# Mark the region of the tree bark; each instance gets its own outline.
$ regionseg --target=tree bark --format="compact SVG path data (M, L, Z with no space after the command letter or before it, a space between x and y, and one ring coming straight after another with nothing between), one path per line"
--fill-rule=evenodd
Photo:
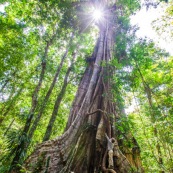
M69 47L66 48L66 50L64 54L58 67L52 82L47 93L46 94L46 95L43 101L39 110L39 112L36 117L30 130L28 136L29 139L32 139L33 136L35 131L42 116L46 107L47 103L48 102L54 87L56 83L57 79L59 75L65 60L68 54L69 50L70 45L71 45L74 35L73 33L70 39L69 43L68 47L69 46ZM28 147L29 147L30 143L29 141L26 146L26 151Z
M17 164L21 158L21 154L24 153L26 153L30 144L31 140L39 122L41 117L43 113L50 96L54 87L58 77L61 69L63 65L64 61L67 56L69 48L67 48L64 54L58 67L52 82L47 93L41 106L39 110L39 112L31 127L32 118L33 120L35 110L37 105L37 101L38 93L40 89L44 75L45 71L45 63L43 63L47 55L49 47L53 42L54 37L55 39L55 33L47 44L45 48L44 59L43 57L42 66L42 70L40 76L39 82L35 89L33 93L32 100L32 104L27 121L26 122L23 130L22 135L27 137L28 140L22 141L21 142L17 147L15 155L11 164L11 167L9 171L10 173L17 172L18 172L20 168ZM74 36L74 34L73 33L70 39L69 45L69 47Z
M140 150L136 147L136 152L130 151L133 156L128 160L125 153L123 154L119 148L117 132L114 125L117 118L120 118L116 111L116 103L113 102L113 97L111 91L111 85L113 81L111 80L112 72L110 69L108 64L112 57L115 34L116 31L110 23L110 22L105 21L104 25L99 25L100 29L100 35L93 54L94 59L93 62L89 62L78 89L69 117L65 133L60 137L40 144L30 157L26 161L24 166L29 170L33 172L67 173L71 172L80 173L95 173L104 172L121 173L134 172L132 166L136 167L136 172L142 172L141 164L139 156ZM113 151L114 151L113 155L114 167L108 168L109 163L107 145L105 134L108 134L108 138L114 138L117 143L114 147ZM106 63L105 67L102 62Z
M54 124L55 121L58 113L59 107L65 93L67 85L68 85L68 78L71 71L72 70L75 56L75 55L74 53L72 61L70 66L67 70L64 80L60 93L58 94L55 102L53 111L47 127L45 134L43 138L43 141L45 141L49 140L51 135Z
M12 160L9 172L14 172L21 168L18 165L22 159L21 158L22 153L26 153L26 149L25 151L26 146L30 139L31 138L28 138L27 134L31 125L32 120L38 103L38 95L41 88L42 84L45 74L46 66L46 62L49 48L52 43L54 38L55 38L55 35L53 35L51 39L47 42L44 50L44 54L41 61L41 70L39 79L38 83L35 88L32 95L32 99L30 111L29 111L27 119L21 135L22 140L20 142L16 148L15 154L13 160ZM28 139L25 139L26 138Z

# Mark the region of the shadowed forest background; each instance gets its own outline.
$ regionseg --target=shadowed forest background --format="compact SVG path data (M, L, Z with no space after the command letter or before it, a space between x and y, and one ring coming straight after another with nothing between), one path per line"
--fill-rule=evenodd
M124 0L110 1L102 0L74 1L42 0L38 1L34 0L23 1L17 0L1 0L0 6L4 7L4 11L0 12L0 172L7 173L28 172L52 172L57 171L67 173L73 171L77 173L81 171L90 173L105 172L121 173L130 172L163 173L173 173L173 60L173 56L149 38L137 38L135 34L139 27L130 25L130 17L142 8L152 8L162 7L164 12L162 17L153 22L153 27L159 36L172 41L173 37L173 1L152 1ZM114 155L114 168L107 167L109 163L105 133L110 138L115 138L118 144L117 154ZM103 13L100 19L93 15L95 8ZM54 161L57 156L56 167ZM59 155L54 152L55 148Z

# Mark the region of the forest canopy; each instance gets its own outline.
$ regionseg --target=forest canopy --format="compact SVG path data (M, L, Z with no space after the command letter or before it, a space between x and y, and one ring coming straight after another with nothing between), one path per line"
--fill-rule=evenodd
M141 9L160 8L164 9L163 17L153 21L152 25L159 37L173 40L173 2L167 1L110 0L63 1L57 0L29 0L25 1L15 0L2 0L0 4L0 20L0 172L5 173L30 172L52 172L56 169L60 172L90 173L107 172L119 173L132 172L161 173L173 172L173 77L173 56L149 38L137 38L136 33L139 28L130 24L130 17ZM109 140L114 142L112 161L108 144Z

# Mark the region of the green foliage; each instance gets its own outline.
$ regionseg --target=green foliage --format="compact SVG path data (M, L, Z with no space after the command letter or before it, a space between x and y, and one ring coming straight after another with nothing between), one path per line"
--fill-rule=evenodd
M92 54L97 31L92 25L84 30L86 23L84 25L79 12L87 11L88 7L73 6L70 1L45 0L35 1L24 1L14 0L1 2L9 2L4 13L0 13L0 109L0 134L1 138L0 143L0 172L7 172L9 168L17 148L22 142L31 144L27 151L22 153L17 166L21 168L21 172L25 172L25 169L21 166L23 161L33 150L36 145L41 142L52 112L56 97L60 90L63 83L64 77L71 60L74 53L76 53L77 58L69 78L66 93L61 102L57 118L53 128L51 139L63 133L74 96L83 73L86 66L85 58ZM173 121L172 117L173 111L173 91L172 87L173 83L172 77L173 73L173 57L171 57L164 51L155 46L154 42L140 39L138 41L134 36L135 28L131 27L128 16L140 7L138 1L119 0L116 5L118 18L113 17L113 23L116 19L119 27L115 37L116 43L114 47L114 58L107 64L103 61L103 67L108 66L114 72L114 76L105 76L105 82L111 78L113 99L116 104L117 113L121 118L117 119L115 126L118 132L119 140L124 146L133 147L132 139L128 139L128 134L132 131L140 146L143 164L146 172L158 172L162 170L171 172L172 167L173 127ZM23 129L29 116L34 91L39 81L42 67L42 62L46 62L45 75L41 87L38 93L38 104L33 115L32 124L38 113L58 67L67 48L69 48L68 54L44 112L32 139L28 139L28 134L23 133ZM44 156L40 156L40 160L35 166L37 172L42 166L43 159L47 168L48 167L50 158L44 161ZM134 110L126 116L124 109L133 104ZM74 36L71 46L68 44L73 32ZM172 16L172 5L168 9L168 14ZM156 147L159 141L160 146L161 156ZM158 163L160 157L162 158L163 164ZM153 132L157 129L157 135Z
M57 94L60 90L64 79L65 74L71 60L73 54L76 53L77 59L75 63L71 74L69 78L66 94L63 98L53 130L51 138L53 138L63 133L74 96L78 85L86 65L84 60L86 55L91 54L95 40L92 36L85 33L78 34L79 26L75 8L71 6L71 2L59 1L23 1L15 0L12 4L9 0L5 9L5 13L0 13L0 67L0 119L1 123L0 134L2 138L0 141L0 154L1 152L0 172L7 172L17 150L17 147L31 142L31 144L27 151L23 151L20 155L20 160L17 166L23 171L26 170L21 166L23 161L33 150L36 144L41 142L53 108ZM35 117L37 115L52 81L58 66L68 46L69 46L69 50L57 82L54 87L48 103L45 110L42 118L39 122L36 130L32 139L28 138L28 134L23 133L23 131L26 121L31 114L29 114L34 90L39 81L42 67L42 61L46 62L46 70L42 85L38 95L38 104L34 113L34 117L30 124L32 124ZM71 45L68 44L73 32L75 34Z
M173 12L173 2L171 1L164 1L168 3L163 3L164 0L163 0L161 4L162 9L164 12L160 18L154 21L153 22L153 27L159 35L163 38L169 40L167 41L172 41L173 39L173 24L172 20Z
M170 57L163 50L159 49L155 46L153 42L144 40L139 40L141 41L132 46L129 52L128 62L128 66L123 67L117 78L121 81L122 86L121 91L124 95L125 103L128 104L128 96L133 98L129 98L130 102L129 105L133 104L133 112L129 114L121 125L117 124L119 129L122 134L130 127L129 131L133 131L133 134L137 140L140 146L141 150L141 154L146 172L158 172L162 170L166 171L171 171L172 164L171 164L170 160L172 156L170 148L172 148L171 138L172 130L170 127L172 127L171 112L172 106L171 102L172 98L171 94L168 94L169 86L172 85L171 71L172 57ZM162 163L159 162L159 158L162 158ZM160 152L158 149L158 143L160 147ZM126 68L130 65L130 69ZM121 134L119 138L123 138Z
M118 4L121 8L125 9L124 12L124 13L129 15L130 14L131 14L137 10L138 10L140 6L140 2L137 0L132 0L134 1L130 0L118 0L117 2L117 6Z

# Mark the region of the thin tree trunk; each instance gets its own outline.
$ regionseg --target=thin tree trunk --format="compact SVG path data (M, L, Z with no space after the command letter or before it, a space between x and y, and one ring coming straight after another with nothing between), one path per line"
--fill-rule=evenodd
M16 148L16 151L13 159L11 165L9 172L14 172L21 168L19 168L17 165L20 162L22 153L25 153L25 149L27 141L31 139L27 137L27 134L31 124L34 114L36 108L38 103L38 95L41 88L42 83L45 75L46 66L46 62L49 48L52 43L54 38L55 38L55 35L53 35L53 36L50 40L50 41L46 43L46 46L44 52L44 56L43 54L41 65L42 67L39 79L39 81L32 95L32 101L31 106L26 122L23 130L21 135L26 138L28 138L27 140L25 139L22 140Z
M73 62L75 57L75 53L73 56L73 59L70 66L67 71L64 79L63 85L60 92L57 96L54 107L52 114L47 127L43 140L44 141L45 141L49 140L51 135L54 124L55 121L58 113L59 107L65 93L67 85L68 85L68 78L72 68L73 68L73 63L75 62Z
M137 69L139 73L142 80L142 82L145 92L146 92L149 105L150 108L151 118L152 123L155 123L156 119L153 111L153 106L152 97L151 90L149 86L145 81L138 65L137 64ZM154 135L157 139L156 150L157 148L158 156L158 162L160 167L163 168L163 161L162 157L161 146L159 142L158 136L158 132L156 127L154 126L153 130L154 134ZM164 171L160 171L160 173L165 173Z
M14 106L17 99L21 93L23 89L22 86L17 92L16 94L12 99L4 113L3 113L1 118L0 119L0 124L2 124L2 121L3 123L5 117L7 116L9 112L13 107Z
M0 92L1 93L2 93L4 89L10 80L10 78L7 78L5 81L4 85L1 87ZM15 71L9 76L12 77L10 76L15 76L17 71L17 69L15 69Z
M67 173L71 172L80 173L97 173L101 172L124 173L131 172L130 160L129 162L126 157L120 150L118 143L114 146L113 151L114 151L113 156L114 165L112 168L108 168L108 164L109 160L107 152L107 141L105 135L106 132L109 138L115 138L116 143L118 139L116 132L113 127L117 118L121 118L117 114L115 104L113 101L111 91L111 84L112 82L110 78L106 81L105 75L109 75L109 64L106 68L101 66L103 61L108 63L112 57L112 52L114 41L114 37L113 26L105 21L105 25L100 25L100 35L93 56L94 57L93 62L90 62L80 83L76 97L71 110L66 131L62 136L57 139L45 142L38 146L31 156L27 160L24 166L31 171L55 173L55 172L62 173ZM132 162L139 163L135 166L139 169L142 163L135 161ZM135 157L131 159L140 159ZM113 16L112 14L107 16ZM107 13L109 12L107 8Z
M55 85L58 77L60 73L60 71L62 68L64 62L67 56L69 50L69 46L70 46L74 36L74 34L72 34L68 47L67 47L65 52L58 67L53 80L46 95L42 104L39 110L39 112L36 117L30 130L28 136L29 139L32 139L34 133L42 116L42 114L43 114L49 99ZM29 148L30 142L28 142L26 148L27 150L28 146Z
M6 135L12 126L14 122L15 119L13 119L9 125L7 129L4 134L5 137Z
M7 78L3 86L1 87L0 92L1 93L2 93L4 89L10 80L8 79Z
M13 102L18 94L16 94L15 92L15 88L13 85L13 87L7 101L5 102L4 103L1 109L0 113L3 117L4 120L5 116L7 116L7 115L10 110L10 108L14 107L11 105L14 105ZM2 123L1 121L0 125ZM18 93L18 91L16 92ZM6 111L5 109L6 107Z

